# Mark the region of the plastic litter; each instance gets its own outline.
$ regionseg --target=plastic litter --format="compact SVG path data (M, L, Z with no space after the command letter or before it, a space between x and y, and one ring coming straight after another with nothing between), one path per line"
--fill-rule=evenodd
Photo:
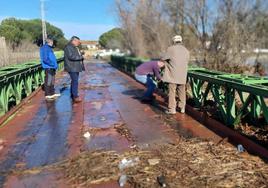
M161 187L167 187L166 180L164 176L162 175L157 177L157 181Z
M127 180L127 176L125 175L121 175L119 179L119 186L122 187L126 184Z
M245 152L245 147L244 149L243 145L239 144L237 147L238 152L240 153Z
M88 132L86 132L86 134L85 132L83 136L87 139L89 139L91 136L92 135Z
M161 160L156 158L154 159L148 159L149 166L150 165L152 165L153 166L159 163L160 161Z
M103 115L100 119L101 121L105 121L106 119Z
M133 144L135 145L131 145L130 148L133 149L137 148L137 145Z
M129 160L125 158L124 158L120 161L119 166L118 166L120 170L130 167L134 166L135 165L139 162L139 157L134 157L136 158L129 159Z

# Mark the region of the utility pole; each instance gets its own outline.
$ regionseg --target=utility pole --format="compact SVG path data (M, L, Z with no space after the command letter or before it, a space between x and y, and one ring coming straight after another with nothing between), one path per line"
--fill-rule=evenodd
M47 37L46 25L45 16L45 3L44 1L46 0L40 0L41 6L41 11L42 25L42 31L43 45L45 44L45 41Z

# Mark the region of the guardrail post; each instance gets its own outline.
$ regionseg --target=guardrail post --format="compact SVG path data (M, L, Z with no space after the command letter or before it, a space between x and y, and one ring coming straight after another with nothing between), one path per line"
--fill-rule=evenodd
M235 102L235 90L232 88L227 87L226 90L226 95L225 93L226 99L226 114L227 112L226 116L227 120L226 119L227 125L233 125L236 115Z
M204 82L198 79L193 78L189 78L189 80L192 92L192 96L194 100L196 107L200 108L202 105L202 101L203 97L202 92L202 87L204 83Z
M267 124L268 122L268 108L266 102L265 102L263 97L259 98L260 102L259 102L263 112L263 115L266 121Z
M247 76L239 74L230 74L217 71L213 71L198 67L190 67L188 71L188 82L191 88L190 92L191 98L195 102L195 106L201 109L207 105L206 100L207 102L210 92L211 92L214 99L213 103L217 106L217 110L214 115L216 115L228 126L236 126L245 118L251 118L251 120L257 123L264 119L268 124L268 108L267 106L268 102L264 99L268 97L268 78L263 77ZM140 59L129 57L120 57L112 56L111 60L111 64L118 68L120 70L133 74L136 67L144 61ZM162 84L160 89L166 92L166 84Z
M32 75L30 74L31 75L26 75L26 77L24 81L25 91L27 96L29 96L32 92Z
M221 118L223 122L227 123L227 117L226 117L227 115L225 105L225 97L222 91L220 86L214 84L212 87L212 92L214 99L217 104L217 106L221 114Z
M6 111L5 104L5 87L1 87L0 90L0 116L4 115Z
M22 80L21 76L17 76L14 81L12 85L14 90L16 100L16 104L19 104L22 98L23 82L23 78Z
M39 62L29 62L24 65L21 64L8 67L3 67L5 68L0 69L0 85L1 83L0 92L0 116L4 115L9 109L10 108L10 104L15 105L15 104L19 104L24 97L29 96L32 92L32 91L36 89L44 83L44 72ZM59 67L62 71L63 65L63 58L59 58L61 59L58 59Z
M260 118L261 108L258 102L259 97L258 96L254 96L253 100L252 100L250 113L252 121L256 121L258 118L259 116Z

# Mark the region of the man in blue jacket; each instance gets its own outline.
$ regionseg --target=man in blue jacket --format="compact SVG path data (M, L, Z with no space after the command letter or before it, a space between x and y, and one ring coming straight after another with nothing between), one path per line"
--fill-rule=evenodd
M55 77L56 71L58 67L57 60L55 55L52 49L54 41L50 38L48 38L47 37L46 42L40 49L40 56L42 68L44 69L45 73L45 81L44 86L45 96L47 100L53 100L60 96L60 94L57 94L56 95L54 86L55 82Z

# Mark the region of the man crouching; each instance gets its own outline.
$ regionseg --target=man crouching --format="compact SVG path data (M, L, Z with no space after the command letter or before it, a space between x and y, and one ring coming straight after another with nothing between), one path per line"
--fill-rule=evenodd
M153 98L153 93L156 87L156 83L154 82L153 77L154 76L159 80L161 80L160 71L160 69L164 67L165 63L161 60L157 61L152 61L146 62L137 67L135 74L135 79L144 84L146 84L147 89L143 96L142 97L142 102L151 102Z

